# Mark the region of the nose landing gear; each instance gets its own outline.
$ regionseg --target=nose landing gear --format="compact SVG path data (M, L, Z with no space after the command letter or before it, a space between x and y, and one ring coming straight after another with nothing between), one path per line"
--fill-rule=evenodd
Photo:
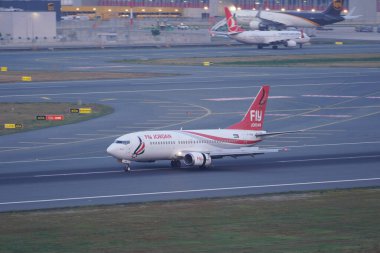
M130 162L129 160L124 160L124 158L121 162L125 165L124 170L126 172L130 172L131 171Z

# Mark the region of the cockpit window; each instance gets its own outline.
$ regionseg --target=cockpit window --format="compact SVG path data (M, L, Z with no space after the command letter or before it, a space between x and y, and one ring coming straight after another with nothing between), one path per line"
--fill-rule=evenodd
M117 140L114 142L118 144L122 144L126 145L130 144L130 141L127 141Z

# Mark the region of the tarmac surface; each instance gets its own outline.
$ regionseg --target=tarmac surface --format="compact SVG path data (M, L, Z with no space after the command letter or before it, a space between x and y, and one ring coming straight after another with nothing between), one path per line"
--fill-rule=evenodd
M0 84L0 102L93 102L106 104L115 108L115 114L75 124L9 135L0 136L0 211L38 209L75 206L228 196L310 190L380 186L380 70L368 68L302 68L171 66L156 66L113 63L111 60L151 58L214 56L236 56L250 54L300 54L380 52L380 45L311 46L303 49L259 50L248 47L215 47L107 50L19 52L4 52L0 54L0 62L11 70L67 70L124 72L145 71L182 74L171 77L108 80L39 82ZM116 137L129 132L152 129L201 129L226 127L240 120L262 84L271 85L271 91L264 128L269 131L308 130L300 133L269 138L261 143L259 147L286 147L289 151L246 158L213 160L213 166L208 169L189 168L171 169L168 161L152 163L133 163L131 173L124 173L122 165L106 154L105 150Z

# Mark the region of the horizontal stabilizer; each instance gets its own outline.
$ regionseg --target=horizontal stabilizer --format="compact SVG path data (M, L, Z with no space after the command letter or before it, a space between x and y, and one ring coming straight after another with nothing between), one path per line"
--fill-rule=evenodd
M293 131L277 132L272 132L268 133L256 134L256 137L262 137L273 136L287 134L302 132L304 132L304 130L296 130L298 131Z

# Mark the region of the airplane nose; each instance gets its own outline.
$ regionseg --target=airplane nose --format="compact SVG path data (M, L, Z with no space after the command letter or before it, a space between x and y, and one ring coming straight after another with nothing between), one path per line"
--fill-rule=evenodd
M114 143L112 144L107 148L106 152L110 155L116 158L120 158L118 154L119 149Z

